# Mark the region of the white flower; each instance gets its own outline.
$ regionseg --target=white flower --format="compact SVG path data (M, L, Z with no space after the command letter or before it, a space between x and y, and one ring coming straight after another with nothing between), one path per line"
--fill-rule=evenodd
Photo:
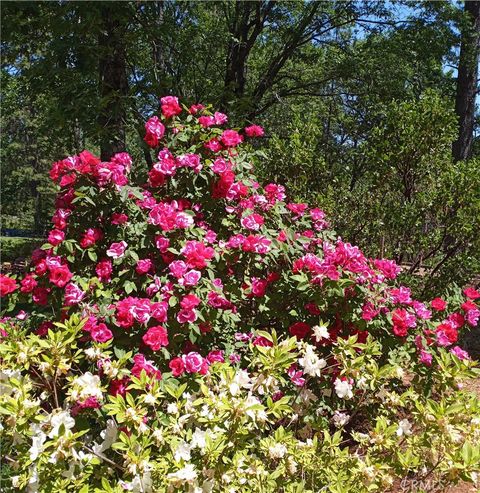
M405 435L410 435L412 432L412 424L407 420L409 419L403 419L403 420L399 422L399 426L396 432L398 437Z
M335 391L338 397L342 399L349 399L353 397L353 393L352 391L353 387L347 380L343 380L343 381L338 378L337 378L334 383Z
M251 379L247 371L245 370L238 370L235 375L234 379L233 379L235 383L236 383L242 388L247 388L245 389L251 388L252 384Z
M174 482L193 482L197 477L197 473L193 464L186 464L183 468L173 473L167 475L168 479Z
M157 443L162 444L164 441L163 429L158 428L154 430L152 434L153 437Z
M299 363L304 369L305 373L311 376L320 376L322 370L327 364L324 359L320 359L314 351L314 347L308 344L305 350L304 357L299 359Z
M60 428L63 424L65 430L69 430L75 426L75 421L72 417L68 411L62 411L58 413L51 416L50 423L52 428L48 436L49 438L53 438L59 435Z
M327 326L323 324L319 325L317 325L313 327L313 335L317 342L319 342L323 339L329 339L330 337Z
M174 456L176 462L179 462L181 460L189 461L191 457L191 448L192 448L187 442L183 441L181 441L178 445L175 451Z
M197 447L201 449L201 450L205 449L206 445L206 432L198 428L196 428L196 429L192 436L191 443L191 447L193 448Z
M176 404L176 403L171 402L173 403L169 403L167 407L167 413L170 414L177 414L178 412L178 408Z
M349 421L350 420L350 416L348 414L340 412L341 411L335 411L333 418L334 425L338 428L339 428L346 425Z
M30 456L30 460L35 461L38 457L41 451L42 451L43 445L47 437L43 432L39 431L37 434L32 437L32 444L29 450Z
M260 401L256 397L249 395L245 401L245 414L255 421L256 420L262 422L266 421L267 417L266 413Z
M102 350L96 347L90 347L85 350L85 354L89 360L96 360L100 358L102 354Z
M270 449L268 451L271 459L280 459L284 457L287 452L287 448L284 444L278 443L268 448Z
M72 385L73 389L71 394L72 400L78 400L83 401L90 397L94 397L98 400L103 400L103 395L101 389L101 383L100 379L98 375L94 375L90 372L86 372L86 373L76 378L72 381Z
M147 393L144 397L144 402L147 404L155 404L156 400L156 397L152 394L151 393Z
M361 376L356 382L356 386L360 389L365 390L368 388L368 384L367 380L365 376Z
M0 396L5 395L9 395L13 392L13 388L9 384L9 380L12 379L21 380L21 372L18 370L3 369L5 370L0 370Z

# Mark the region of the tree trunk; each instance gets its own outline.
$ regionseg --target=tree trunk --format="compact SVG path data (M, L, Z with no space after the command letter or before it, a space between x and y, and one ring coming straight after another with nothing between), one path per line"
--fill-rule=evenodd
M244 96L247 76L247 61L254 44L264 28L266 21L274 6L274 2L270 1L264 1L250 2L237 0L234 5L234 11L232 17L229 22L229 28L230 38L227 52L224 88L221 104L222 109L226 109L230 99L239 100Z
M126 97L128 93L128 83L126 70L125 47L125 23L122 11L122 5L115 2L103 2L99 4L100 20L100 30L98 38L99 54L100 104L98 119L100 130L100 137L101 157L102 161L108 161L114 154L125 150Z
M474 123L475 103L477 88L478 69L480 48L480 1L477 0L473 1L465 1L465 13L467 17L467 23L462 31L462 36L458 71L455 110L459 120L459 131L457 140L453 143L452 152L455 161L464 160L471 157L472 151Z

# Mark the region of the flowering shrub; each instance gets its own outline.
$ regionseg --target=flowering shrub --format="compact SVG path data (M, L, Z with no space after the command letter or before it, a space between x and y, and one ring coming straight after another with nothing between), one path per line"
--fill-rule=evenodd
M182 107L174 96L162 97L161 114L147 120L145 142L159 153L145 184L134 183L129 173L133 162L127 153L116 154L107 164L86 151L53 164L50 175L60 188L47 245L33 253L30 272L20 279L0 276L4 316L1 336L0 411L2 415L3 479L13 488L35 491L273 491L386 491L399 477L437 475L448 481L475 481L480 459L479 402L458 388L460 380L477 375L475 365L457 343L460 332L478 326L480 293L472 289L452 290L452 297L424 303L412 298L409 288L394 284L400 269L392 260L366 258L359 249L335 236L321 210L288 200L284 187L274 183L261 187L252 175L252 164L258 156L248 140L263 137L263 128L227 129L228 116L200 105Z

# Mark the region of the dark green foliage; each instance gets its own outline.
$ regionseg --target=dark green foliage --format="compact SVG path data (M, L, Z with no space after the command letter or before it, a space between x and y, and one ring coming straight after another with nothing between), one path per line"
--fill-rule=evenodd
M479 272L480 252L475 226L479 218L478 138L473 140L473 160L452 164L451 145L458 135L458 123L454 112L459 46L468 21L462 7L450 2L274 2L265 0L257 2L214 1L208 2L116 2L114 12L121 29L122 43L101 43L105 33L104 11L113 5L100 2L6 2L2 7L2 198L3 227L48 230L53 197L47 174L51 162L87 148L99 155L106 124L113 121L140 171L144 172L156 159L142 141L144 119L158 109L160 95L175 94L187 102L213 103L229 111L233 126L253 121L266 127L268 166L256 171L262 179L274 178L287 185L294 198L318 202L329 214L335 228L347 240L360 245L368 254L391 256L404 263L420 289L441 286L445 277L464 284ZM122 81L121 91L105 92L101 85L103 61L117 49L124 51L128 89Z

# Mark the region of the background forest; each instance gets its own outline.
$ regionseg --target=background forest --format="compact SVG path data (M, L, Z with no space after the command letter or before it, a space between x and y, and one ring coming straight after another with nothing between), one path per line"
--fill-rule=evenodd
M155 158L143 141L143 121L159 109L159 97L172 93L188 103L211 103L229 113L232 127L254 122L266 128L265 158L255 166L259 180L273 179L287 186L292 198L317 204L327 212L333 227L345 240L359 245L368 255L389 257L406 266L404 276L409 276L419 291L442 290L446 279L462 284L474 280L480 271L480 145L478 131L478 62L480 31L480 1L457 2L302 1L210 2L70 2L2 2L2 155L2 228L28 229L41 238L49 226L55 192L47 175L52 162L87 148L105 159L125 148L134 158L137 173L146 173ZM36 240L1 239L5 260L31 248Z

